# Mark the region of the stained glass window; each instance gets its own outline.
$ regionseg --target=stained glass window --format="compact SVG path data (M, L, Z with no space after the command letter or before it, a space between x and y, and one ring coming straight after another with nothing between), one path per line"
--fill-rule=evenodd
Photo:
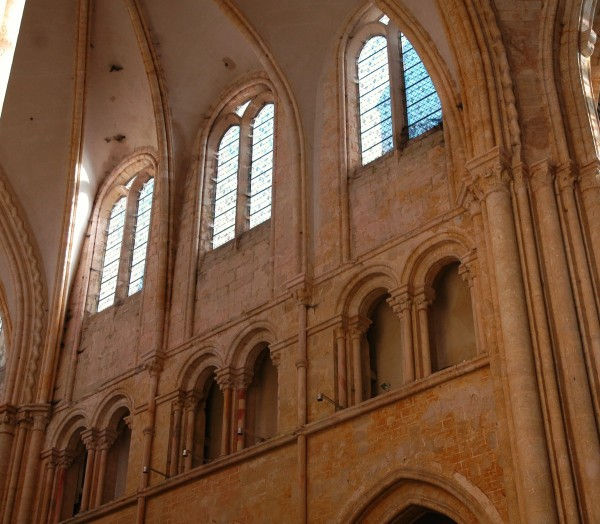
M240 130L240 126L232 126L226 131L221 140L218 148L217 171L215 186L213 230L212 247L216 248L234 238L235 232L238 175Z
M274 104L266 104L256 117L253 124L252 139L252 158L250 178L250 206L249 227L251 228L269 219L271 215L272 181L273 167L274 132Z
M146 260L147 248L149 236L153 197L154 179L150 178L142 187L138 197L135 223L134 242L131 262L128 294L131 295L139 291L143 288Z
M362 163L366 164L385 154L393 148L393 136L392 113L387 46L387 39L383 36L374 36L365 43L358 58L359 111L360 117L360 132Z
M417 137L441 123L442 119L442 112L441 103L432 81L423 63L412 45L405 35L400 34L405 92L405 102L408 133L408 139Z
M126 211L126 197L121 197L113 206L108 223L104 256L102 268L99 295L97 311L101 311L112 305L114 301L117 284L118 274Z

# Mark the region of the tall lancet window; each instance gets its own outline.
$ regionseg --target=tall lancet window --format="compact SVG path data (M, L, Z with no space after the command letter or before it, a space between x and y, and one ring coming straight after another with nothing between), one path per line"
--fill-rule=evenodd
M269 219L271 215L271 208L274 141L274 104L270 103L264 106L254 120L252 136L252 158L250 178L250 205L249 224L251 228Z
M388 60L388 48L387 39L383 36L375 36L367 40L359 55L357 65L358 77L360 116L360 136L362 163L366 164L390 151L393 147L393 136L392 109Z
M232 126L226 131L221 140L218 148L217 169L215 187L213 233L212 247L215 248L234 238L236 221L236 209L238 182L240 126Z
M151 217L154 185L154 179L152 178L145 182L138 196L133 249L131 264L128 294L131 295L139 291L143 288L148 243Z
M97 310L102 311L114 303L118 277L124 228L126 213L126 205L127 201L126 197L121 197L113 206L109 218L106 236L106 245L104 255L100 285Z
M369 10L362 21L358 23L348 39L347 60L348 69L347 90L350 136L355 135L348 147L352 156L358 148L361 164L365 165L383 156L395 148L401 148L409 141L440 125L442 121L442 111L441 102L431 77L413 45L388 16L374 8ZM356 132L354 122L359 124Z

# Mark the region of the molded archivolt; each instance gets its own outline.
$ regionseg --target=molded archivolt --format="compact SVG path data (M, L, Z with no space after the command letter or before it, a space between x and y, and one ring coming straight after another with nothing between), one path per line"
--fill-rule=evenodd
M389 522L410 508L416 506L439 512L461 523L472 523L499 524L503 521L492 503L485 494L461 475L440 471L440 465L428 463L427 468L404 468L391 473L375 484L360 492L348 502L340 514L339 523L364 523Z
M36 245L22 211L4 173L0 167L0 264L3 270L2 287L7 290L4 314L12 327L11 338L7 343L7 368L5 376L4 395L0 403L17 404L34 402L37 394L36 387L39 375L43 348L44 324L46 320L45 309L46 286Z

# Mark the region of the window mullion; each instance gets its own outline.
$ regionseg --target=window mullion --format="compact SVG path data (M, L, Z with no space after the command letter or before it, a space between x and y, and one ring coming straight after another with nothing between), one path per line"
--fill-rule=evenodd
M236 236L249 229L249 186L251 162L251 140L250 125L251 121L247 110L241 123L240 136L239 162L238 175L238 189L236 205Z
M134 188L130 189L127 197L126 216L124 226L119 265L116 291L115 292L115 302L122 300L128 295L129 275L133 246L138 196L142 186L137 179L134 183Z
M399 30L391 20L387 27L388 52L388 56L390 80L390 90L392 101L392 115L394 142L395 148L400 149L406 140L404 130L406 126L406 107L404 93L404 78L402 72L402 55L400 47Z

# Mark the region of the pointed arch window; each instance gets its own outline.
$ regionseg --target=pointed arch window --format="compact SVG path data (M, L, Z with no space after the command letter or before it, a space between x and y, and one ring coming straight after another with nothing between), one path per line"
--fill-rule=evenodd
M134 294L143 289L147 254L150 235L152 208L154 192L154 178L146 174L140 174L130 178L124 185L116 185L108 194L113 195L112 206L107 207L107 216L100 213L99 228L104 223L104 232L94 250L101 262L98 270L97 293L88 310L100 312L111 306L118 300Z
M216 120L209 138L209 150L213 150L214 158L207 166L206 192L202 203L207 217L202 226L203 245L206 250L218 248L245 232L271 219L274 159L276 107L271 93L263 84L257 84L234 97L223 109Z
M354 71L348 80L349 84L357 83L357 95L356 108L358 124L358 137L361 165L367 164L411 140L442 124L442 109L440 100L433 83L419 55L409 40L390 20L387 16L375 13L374 20L372 12L355 31L351 41L358 40L364 42L354 55Z

